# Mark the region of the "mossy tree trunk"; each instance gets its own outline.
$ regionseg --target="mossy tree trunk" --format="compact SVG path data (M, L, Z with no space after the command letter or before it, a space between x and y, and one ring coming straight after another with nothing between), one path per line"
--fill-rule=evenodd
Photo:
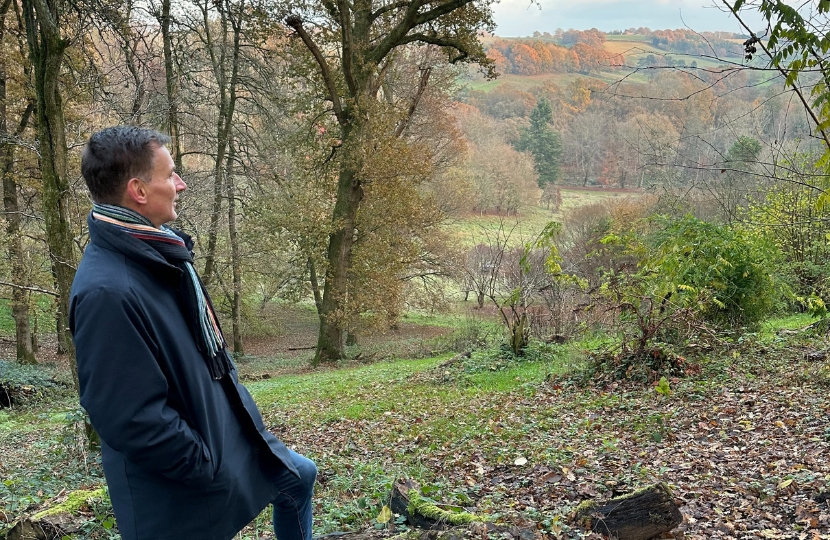
M69 220L68 203L70 188L67 176L67 149L65 137L66 130L60 84L61 67L65 50L70 42L61 36L59 23L61 19L63 6L61 0L23 0L22 5L30 57L33 68L36 100L36 116L37 138L39 145L43 195L42 201L52 273L59 294L57 310L59 350L69 356L74 378L77 386L77 369L74 356L74 348L68 326L69 295L77 264L77 255L74 248L72 230Z
M669 531L682 523L683 517L673 499L671 490L663 482L616 498L603 503L597 503L593 501L585 501L575 511L574 520L577 524L589 530L621 540L647 540Z
M7 64L9 60L5 54L0 54L0 137L4 141L0 146L0 173L2 177L3 209L6 222L6 239L12 279L11 304L16 336L16 358L18 362L32 364L36 362L30 317L30 292L23 287L28 283L22 237L22 218L19 206L18 193L18 185L14 177L15 145L11 139L20 137L28 125L34 109L34 103L29 101L18 122L14 134L8 131L9 118L7 88ZM0 44L4 40L6 29L6 20L13 0L5 0L0 7Z

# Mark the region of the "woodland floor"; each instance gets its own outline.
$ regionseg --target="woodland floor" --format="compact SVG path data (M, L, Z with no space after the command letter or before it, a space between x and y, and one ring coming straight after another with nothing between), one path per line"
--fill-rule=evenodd
M748 338L710 357L699 357L700 372L671 382L671 395L660 395L649 384L594 382L584 385L562 371L562 354L517 363L481 355L447 364L447 356L422 360L386 360L397 342L408 348L448 331L439 327L405 323L394 333L365 342L366 356L339 369L310 370L305 362L275 355L299 354L313 343L313 332L299 320L289 343L275 338L248 342L250 356L238 364L270 427L290 445L314 458L320 469L314 532L357 531L368 537L387 537L399 532L377 527L376 519L388 487L398 476L409 476L430 489L430 496L554 538L593 538L570 528L566 516L582 499L611 497L662 480L671 486L685 522L668 537L694 539L830 539L830 372L828 360L810 361L806 354L829 346L823 336L779 335L763 341ZM0 523L35 509L65 488L74 489L102 482L96 463L75 444L70 423L56 418L75 398L66 395L59 403L0 413L0 493ZM271 538L263 517L244 531L242 538ZM99 530L88 537L116 538Z
M830 381L826 367L804 359L807 347L786 347L736 351L732 362L704 369L703 377L675 382L671 396L660 396L650 388L618 384L583 388L555 376L546 382L524 384L508 392L474 392L462 395L443 413L447 422L459 422L457 437L440 437L440 445L430 444L430 430L417 428L438 412L432 407L401 407L368 421L333 421L302 431L294 424L287 435L299 448L316 449L325 463L327 449L355 448L360 461L384 463L391 470L410 453L427 469L429 480L452 484L463 493L464 504L486 513L496 512L509 523L530 523L557 536L578 537L559 517L587 498L608 498L661 480L671 485L685 521L670 537L696 539L725 538L757 538L830 539ZM443 368L411 375L408 383L433 384L451 394L448 386L462 384Z

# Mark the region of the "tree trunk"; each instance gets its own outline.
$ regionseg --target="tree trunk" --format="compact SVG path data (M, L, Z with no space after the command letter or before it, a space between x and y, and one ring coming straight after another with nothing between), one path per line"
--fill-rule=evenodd
M318 313L322 310L322 299L318 277L317 276L316 265L313 258L309 257L307 263L309 271L309 276L316 309L317 309Z
M213 207L208 230L208 243L203 280L206 286L211 282L215 268L216 252L218 233L225 179L224 174L226 156L230 142L232 125L237 97L236 90L240 60L241 22L233 17L227 9L228 5L217 1L214 6L219 10L220 20L221 42L218 57L214 48L214 44L210 37L210 23L207 10L203 11L206 36L209 38L207 44L216 81L219 88L219 100L217 122L217 146L215 162L214 193ZM232 26L231 72L229 77L227 71L228 25Z
M114 20L111 22L116 25L118 33L121 34L121 48L124 55L124 62L133 80L135 87L135 91L128 121L131 125L141 125L142 122L141 111L146 91L136 60L135 50L131 44L135 39L133 28L130 25L133 3L129 1L123 4L124 13L116 12Z
M18 284L25 284L27 280L21 230L22 223L17 190L18 186L13 174L15 146L9 139L8 127L6 55L0 55L0 136L6 141L0 147L0 174L2 174L3 208L6 221L6 229L12 281ZM36 363L33 347L29 308L29 291L22 288L13 287L11 293L12 314L15 323L16 343L16 358L18 362L30 364ZM34 107L30 101L19 122L15 135L20 137L28 124ZM0 44L5 36L6 20L11 1L7 0L0 7Z
M215 269L216 248L218 239L219 217L222 210L223 186L223 166L216 166L214 178L214 199L208 229L208 243L205 258L205 265L202 277L204 283L206 287L210 285ZM224 148L223 146L217 154L217 163L224 159Z
M174 65L171 30L171 17L170 12L171 0L162 0L162 12L160 22L162 35L166 90L168 103L167 117L168 131L172 140L172 155L175 167L179 174L183 175L183 169L178 114L178 100L177 75L174 69Z
M77 369L74 356L74 348L68 326L69 301L70 291L78 259L73 246L72 232L68 217L68 200L70 188L67 176L67 148L65 138L65 124L62 100L59 87L61 66L64 52L69 42L61 37L59 25L60 12L58 2L50 5L44 0L23 0L23 6L27 36L34 73L34 82L36 97L37 127L43 190L43 208L52 272L60 296L58 300L58 343L69 357L74 379L77 386Z
M233 285L232 304L231 308L232 316L233 350L234 354L239 355L244 354L241 332L241 307L242 285L242 271L237 226L235 191L234 176L233 172L235 155L235 148L232 142L229 146L226 180L228 203L228 225L231 250Z
M345 154L341 159L337 196L333 216L334 232L330 235L327 255L329 266L319 315L320 319L320 327L316 352L313 364L317 365L321 362L334 362L345 357L343 315L348 285L348 276L350 268L355 226L358 208L363 196L363 191L358 175L358 168L354 162L356 158ZM345 128L344 135L350 130Z

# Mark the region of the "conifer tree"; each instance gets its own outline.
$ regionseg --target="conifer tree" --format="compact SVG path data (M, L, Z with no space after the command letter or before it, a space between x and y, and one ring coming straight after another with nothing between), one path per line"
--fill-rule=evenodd
M543 98L538 101L536 108L530 114L530 125L522 131L517 149L521 151L529 151L533 157L535 168L538 175L538 184L541 189L548 184L555 184L559 177L562 152L562 145L559 133L553 130L551 125L552 117L552 109L550 103L547 99Z

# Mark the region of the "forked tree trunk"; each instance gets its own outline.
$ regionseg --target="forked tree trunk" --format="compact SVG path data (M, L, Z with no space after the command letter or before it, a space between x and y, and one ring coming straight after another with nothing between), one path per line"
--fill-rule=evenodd
M334 18L334 32L341 35L337 72L342 78L337 77L322 48L315 42L315 37L305 29L301 14L292 14L284 20L296 32L316 61L325 86L328 99L341 130L339 176L327 253L328 266L319 313L320 326L314 364L338 360L344 356L344 325L351 314L346 302L355 236L354 229L359 208L364 195L362 182L367 181L363 155L366 136L372 136L366 103L376 102L393 50L410 43L417 42L444 46L459 53L450 63L474 57L484 60L484 52L478 45L456 37L452 30L443 34L433 29L428 32L410 34L413 29L431 27L431 23L465 7L472 0L448 0L440 2L391 2L380 7L370 2L343 2L327 4L327 10ZM430 69L421 72L421 85L407 115L394 135L400 136L415 110L428 82ZM490 20L488 15L483 19L472 18L460 23L461 17L450 25L455 29L456 23L475 31L484 26ZM400 18L388 27L379 28L389 18L394 20Z

